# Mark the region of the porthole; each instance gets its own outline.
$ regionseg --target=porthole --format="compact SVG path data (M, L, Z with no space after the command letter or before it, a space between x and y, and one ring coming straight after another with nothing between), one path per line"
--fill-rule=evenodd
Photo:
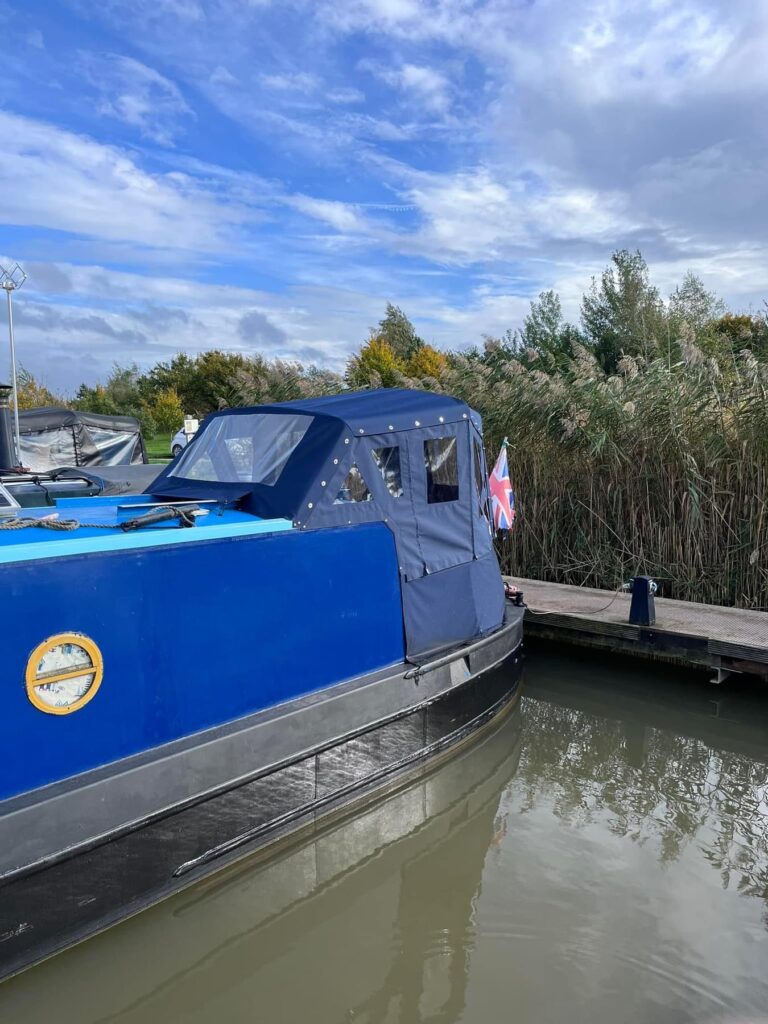
M79 710L93 698L98 690L103 678L103 658L98 647L90 638L78 633L62 633L53 636L39 645L29 657L26 670L26 689L29 700L38 709L48 714L64 715Z

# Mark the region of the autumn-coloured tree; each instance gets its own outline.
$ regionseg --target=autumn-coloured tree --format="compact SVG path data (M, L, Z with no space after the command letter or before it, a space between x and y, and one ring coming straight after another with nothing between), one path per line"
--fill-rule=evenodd
M429 380L438 380L446 369L448 362L446 355L430 345L425 343L416 349L405 364L405 371L408 377L422 381Z
M65 407L67 403L61 398L56 396L44 385L38 382L30 372L23 368L19 368L17 375L17 389L19 409L26 410L47 407Z
M374 335L362 348L358 354L352 357L348 362L345 377L350 388L365 388L394 387L402 385L406 372L405 363L397 356L388 341Z
M149 401L144 401L143 406L156 425L157 431L162 434L173 434L182 427L184 418L184 410L178 393L172 388L168 388L155 393Z

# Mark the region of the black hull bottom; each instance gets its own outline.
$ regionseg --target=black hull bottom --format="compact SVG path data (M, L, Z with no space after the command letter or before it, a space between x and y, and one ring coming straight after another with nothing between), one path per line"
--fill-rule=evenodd
M503 669L469 679L446 693L362 733L262 777L199 802L38 871L8 881L0 889L0 979L9 976L165 898L204 877L287 836L311 828L330 813L346 809L402 781L472 735L510 706L519 689L519 649L512 652Z

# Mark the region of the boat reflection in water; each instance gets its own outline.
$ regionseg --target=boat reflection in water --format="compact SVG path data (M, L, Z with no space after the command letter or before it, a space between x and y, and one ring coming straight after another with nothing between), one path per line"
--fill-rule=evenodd
M520 701L475 741L388 794L261 859L248 861L0 986L0 1018L4 1024L122 1022L346 1022L383 1024L575 1021L587 1024L764 1021L768 999L768 698L740 684L718 690L676 671L532 651Z
M62 1009L70 1006L73 1020L167 1021L251 1019L303 1021L381 1020L393 1001L402 1020L419 1020L426 999L436 1000L447 1020L454 1020L464 1006L472 912L488 848L497 841L499 796L517 765L522 730L518 701L482 739L474 740L438 768L422 769L415 781L361 811L352 814L254 868L253 861L186 892L6 983L0 990L1 1020L37 1020L41 1001L62 1021ZM88 975L88 999L83 1003L83 978Z

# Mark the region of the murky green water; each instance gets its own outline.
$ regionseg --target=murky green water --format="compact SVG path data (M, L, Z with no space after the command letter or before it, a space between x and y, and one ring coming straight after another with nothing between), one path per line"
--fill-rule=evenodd
M676 671L534 652L527 665L524 698L496 730L428 776L265 863L239 867L0 987L0 1021L10 1022L216 1022L377 1022L648 1022L768 1020L768 701L751 686L717 690Z

